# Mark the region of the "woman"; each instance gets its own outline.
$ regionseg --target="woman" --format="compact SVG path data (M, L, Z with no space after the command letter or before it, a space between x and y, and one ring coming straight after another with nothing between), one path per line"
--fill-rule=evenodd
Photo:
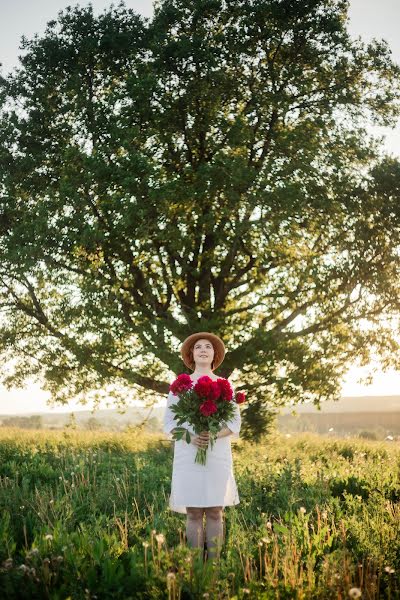
M239 504L239 496L233 472L231 445L231 437L238 439L241 423L239 406L235 403L235 415L219 432L213 448L208 448L206 465L195 463L195 456L198 448L204 448L208 446L209 432L203 431L198 436L187 422L182 425L189 431L191 440L190 445L184 440L175 441L172 480L169 507L176 512L187 514L186 533L187 540L190 546L204 548L203 514L206 516L206 529L207 559L218 557L223 541L223 506ZM194 371L190 376L193 382L206 375L215 380L219 379L213 372L223 361L225 354L225 347L219 336L206 332L200 332L187 337L181 346L181 354L185 365ZM170 439L177 424L170 406L180 399L170 391L168 396L167 407L164 418L164 431Z

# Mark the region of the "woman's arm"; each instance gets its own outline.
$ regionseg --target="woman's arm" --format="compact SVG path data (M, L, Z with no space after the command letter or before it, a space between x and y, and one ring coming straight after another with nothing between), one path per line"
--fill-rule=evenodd
M239 439L239 434L241 427L241 415L239 405L235 403L234 406L234 416L228 421L224 423L226 427L232 436L232 439ZM223 435L228 435L227 433Z
M171 410L171 406L179 399L170 391L168 395L167 401L167 405L164 416L163 431L167 436L169 440L173 439L172 435L172 431L178 426L175 419L175 414Z
M223 427L217 434L217 438L220 438L225 437L232 434L233 432L227 427Z

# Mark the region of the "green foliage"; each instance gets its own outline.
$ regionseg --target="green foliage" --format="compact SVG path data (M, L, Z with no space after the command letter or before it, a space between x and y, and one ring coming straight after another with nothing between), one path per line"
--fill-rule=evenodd
M326 439L304 434L290 438L276 433L257 445L240 440L233 448L235 472L240 498L240 504L225 509L225 538L219 563L203 563L202 549L189 548L184 539L186 517L168 510L173 448L158 435L150 434L137 436L94 432L61 434L10 429L1 429L0 434L0 582L3 598L10 600L37 598L143 598L200 598L206 593L211 600L249 597L246 590L255 598L291 598L299 596L316 599L346 598L351 587L360 587L364 596L379 599L399 595L400 556L398 550L400 520L399 505L392 495L399 494L400 453L396 446L371 441ZM333 493L337 480L361 481L368 493L362 498L357 487L349 486L339 495ZM48 465L34 485L30 485L29 470L33 478L38 473L37 464Z
M178 345L190 332L212 330L223 338L229 351L218 373L248 391L246 435L258 438L269 422L265 411L287 403L338 398L344 370L354 358L366 364L372 355L381 357L385 366L398 366L399 348L391 321L398 313L399 281L399 162L380 153L379 143L365 133L368 122L392 126L400 113L400 72L385 41L354 41L346 30L348 3L344 0L260 0L251 3L238 0L166 0L156 3L153 20L146 20L120 4L96 16L91 5L64 9L41 36L23 40L20 68L0 80L0 241L2 260L0 308L7 317L0 322L0 357L5 363L13 354L13 367L2 375L3 386L19 386L32 377L43 380L54 401L114 398L123 404L130 394L152 401L167 392L171 374L182 370Z

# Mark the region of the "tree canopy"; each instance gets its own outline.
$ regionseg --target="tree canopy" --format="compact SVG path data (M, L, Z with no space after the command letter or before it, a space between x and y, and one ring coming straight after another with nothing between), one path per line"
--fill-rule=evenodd
M400 71L385 41L352 39L347 30L347 0L164 0L155 3L153 19L145 19L121 3L96 16L91 7L69 7L48 24L44 35L23 40L19 67L0 81L0 315L0 351L3 364L12 359L13 367L2 375L2 383L10 388L36 377L58 402L107 395L123 405L130 392L150 401L167 393L172 374L187 371L178 355L181 342L194 331L211 331L221 336L228 350L219 372L249 394L243 413L244 433L251 437L265 430L270 408L292 402L338 398L341 381L351 362L368 363L372 356L379 356L384 366L398 366L400 194L400 163L383 152L381 141L368 134L367 124L394 126L399 115Z

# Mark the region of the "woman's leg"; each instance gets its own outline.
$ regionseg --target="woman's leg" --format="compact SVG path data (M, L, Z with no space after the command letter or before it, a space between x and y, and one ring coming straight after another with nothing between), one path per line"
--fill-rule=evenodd
M218 506L216 507L205 507L206 521L206 530L207 552L207 558L211 559L218 557L222 546L224 533L223 530L223 506Z
M204 508L196 507L186 507L187 513L186 535L187 537L188 545L192 547L197 547L204 548L204 541L203 518Z

